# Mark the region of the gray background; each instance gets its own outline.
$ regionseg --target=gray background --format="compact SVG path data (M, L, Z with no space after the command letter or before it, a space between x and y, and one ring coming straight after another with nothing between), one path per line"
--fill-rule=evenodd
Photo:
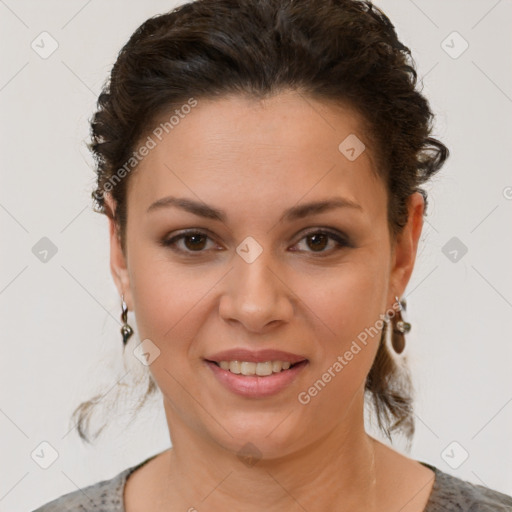
M132 358L122 365L119 299L108 270L108 235L106 218L92 211L90 197L94 179L91 158L85 146L89 120L102 84L117 54L132 32L148 17L170 10L177 2L152 0L143 2L84 0L52 1L0 0L1 66L0 76L1 148L0 226L2 235L0 270L1 351L0 364L0 511L28 511L60 495L109 477L168 446L169 439L159 398L129 425L121 402L118 416L110 415L108 432L93 446L83 446L68 418L76 404L98 392L112 398L121 383L130 386L139 369ZM512 371L512 271L512 198L511 115L512 107L511 43L512 1L387 0L375 2L390 16L401 38L411 48L427 95L438 118L434 133L450 147L452 157L429 186L430 204L414 273L407 290L409 320L414 326L408 338L407 354L416 389L416 436L410 456L430 463L453 475L512 494ZM42 442L51 444L58 457L46 470L40 466L51 462L52 449ZM58 250L45 255L46 236ZM39 53L51 50L52 38L59 47L45 59Z

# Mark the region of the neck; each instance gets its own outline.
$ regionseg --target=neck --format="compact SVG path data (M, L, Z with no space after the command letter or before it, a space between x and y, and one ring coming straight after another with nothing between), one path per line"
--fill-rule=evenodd
M359 402L333 430L317 441L293 452L276 458L245 459L202 436L188 426L180 424L179 420L165 403L169 424L173 426L172 434L173 448L169 451L165 489L166 497L163 501L169 504L169 509L178 502L186 510L206 508L212 511L231 509L252 512L264 510L268 512L285 510L348 511L358 510L373 511L378 509L377 482L375 454L376 441L365 433L363 418L363 399Z

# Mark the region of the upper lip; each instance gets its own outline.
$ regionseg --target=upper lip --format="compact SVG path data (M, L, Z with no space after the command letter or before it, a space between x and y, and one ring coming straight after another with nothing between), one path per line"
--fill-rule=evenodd
M268 349L255 351L241 348L234 348L236 349L225 350L214 354L205 358L207 360L216 362L227 361L238 361L255 362L280 361L291 362L289 363L293 364L307 359L300 355L295 354L279 350Z

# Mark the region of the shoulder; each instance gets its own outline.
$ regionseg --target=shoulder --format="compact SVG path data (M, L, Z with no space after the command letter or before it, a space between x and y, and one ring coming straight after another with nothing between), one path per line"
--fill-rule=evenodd
M471 483L449 474L442 471L438 468L424 463L434 471L436 476L431 494L424 512L512 512L512 496L510 496L482 485Z
M72 510L74 512L86 512L90 511L99 512L124 512L123 492L128 476L138 468L154 457L151 457L134 466L125 469L113 477L63 495L45 504L32 512L68 512Z

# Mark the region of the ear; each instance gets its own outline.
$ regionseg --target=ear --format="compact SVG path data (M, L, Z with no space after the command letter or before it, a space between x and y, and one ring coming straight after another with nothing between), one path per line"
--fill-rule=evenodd
M424 203L424 199L420 192L415 192L409 197L408 204L408 220L402 231L397 237L393 253L391 264L390 284L389 291L392 297L388 297L388 304L395 303L395 295L401 298L408 283L414 267L419 239L421 234L423 225Z
M114 221L116 204L110 194L105 194L105 200L106 206L112 212L112 216L109 216L110 259L110 268L113 279L119 293L120 297L124 294L124 298L129 310L133 309L130 285L129 274L126 262L126 257L122 248L120 235L117 223Z

